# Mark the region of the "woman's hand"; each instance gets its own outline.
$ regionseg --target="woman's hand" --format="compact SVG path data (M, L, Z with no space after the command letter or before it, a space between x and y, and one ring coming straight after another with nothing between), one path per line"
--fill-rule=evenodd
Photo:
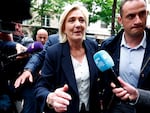
M67 111L67 106L71 103L69 101L72 99L70 95L67 93L65 92L68 91L68 85L65 84L63 87L59 88L58 88L53 92L48 94L46 102L51 109L52 107L55 111L60 113L63 112Z

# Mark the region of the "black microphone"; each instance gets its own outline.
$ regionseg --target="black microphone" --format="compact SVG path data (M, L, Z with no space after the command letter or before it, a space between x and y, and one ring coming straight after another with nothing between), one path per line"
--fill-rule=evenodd
M14 58L18 56L28 54L32 54L32 53L41 51L43 48L43 44L41 42L37 41L36 41L31 44L29 46L26 51L24 51L20 53L14 54L7 57L9 59Z
M111 77L112 82L114 82L116 86L117 87L121 87L121 85L118 79L117 80L117 75L114 71L113 68L114 64L113 60L109 54L104 50L103 50L96 52L93 57L94 59L94 61L99 70L102 72L108 71L112 73L111 74L107 76Z

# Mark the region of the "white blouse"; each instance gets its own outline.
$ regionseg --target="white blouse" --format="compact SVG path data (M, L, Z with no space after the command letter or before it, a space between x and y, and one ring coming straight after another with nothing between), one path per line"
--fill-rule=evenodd
M86 54L83 59L82 63L81 63L78 61L72 56L71 55L74 71L76 80L78 89L80 102L79 110L79 112L81 108L81 104L84 103L87 111L89 110L89 97L90 81L89 68L86 56Z

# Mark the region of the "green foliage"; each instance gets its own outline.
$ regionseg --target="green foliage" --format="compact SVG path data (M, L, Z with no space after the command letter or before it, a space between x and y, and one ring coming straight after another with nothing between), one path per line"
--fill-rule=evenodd
M34 18L33 17L33 21L41 22L42 21L42 17L45 15L48 15L52 18L56 16L57 17L59 17L60 13L61 15L62 9L63 8L65 4L66 3L61 1L63 0L41 0L41 3L37 3L37 0L32 0L31 3L32 4L31 11L36 14Z
M118 11L118 4L116 9L112 9L112 6L115 0L76 0L77 1L73 0L40 0L43 1L43 4L37 4L37 0L32 0L32 12L36 12L38 15L35 16L33 20L36 21L40 22L42 20L42 16L45 15L50 15L50 16L52 19L54 15L55 16L59 18L60 15L63 10L63 8L66 4L76 2L82 2L87 8L90 13L90 19L89 17L90 22L94 22L93 23L98 21L99 20L100 20L106 23L106 25L111 25L112 21L112 15L113 11L119 12ZM113 28L117 28L118 27L115 19L115 23L116 27ZM118 2L120 2L120 0L116 0Z

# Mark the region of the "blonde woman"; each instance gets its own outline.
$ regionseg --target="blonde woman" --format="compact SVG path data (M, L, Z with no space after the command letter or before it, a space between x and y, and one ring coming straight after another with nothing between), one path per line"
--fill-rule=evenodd
M68 6L62 14L60 18L59 29L59 39L60 43L58 43L48 48L43 66L41 71L41 75L39 79L36 84L36 88L35 90L37 99L41 106L42 112L49 113L63 112L70 113L97 113L98 111L97 84L98 70L95 64L93 58L93 54L98 50L98 45L94 41L87 39L85 35L88 24L88 13L87 9L79 4L75 4Z

